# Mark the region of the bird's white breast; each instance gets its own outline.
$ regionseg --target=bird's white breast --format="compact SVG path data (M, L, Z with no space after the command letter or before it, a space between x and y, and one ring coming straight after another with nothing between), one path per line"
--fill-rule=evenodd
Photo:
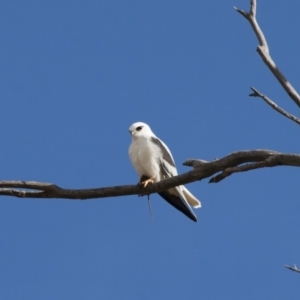
M150 177L148 178L153 178L154 181L160 181L160 164L162 157L161 151L159 149L148 137L138 137L133 140L129 148L129 155L133 166L139 175L140 177L144 175Z

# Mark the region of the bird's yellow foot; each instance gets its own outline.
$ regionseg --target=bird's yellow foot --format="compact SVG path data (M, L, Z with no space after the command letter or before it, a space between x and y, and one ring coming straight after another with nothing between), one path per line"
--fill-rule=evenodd
M154 180L150 178L144 181L141 181L140 184L145 188L146 188L148 184L153 184L154 182Z

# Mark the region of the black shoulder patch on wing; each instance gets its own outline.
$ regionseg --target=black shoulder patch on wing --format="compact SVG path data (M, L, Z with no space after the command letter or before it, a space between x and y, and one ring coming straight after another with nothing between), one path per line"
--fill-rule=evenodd
M161 150L163 155L163 159L167 161L171 166L175 167L175 164L172 158L168 152L167 150L159 139L155 137L151 137L152 142L158 146Z

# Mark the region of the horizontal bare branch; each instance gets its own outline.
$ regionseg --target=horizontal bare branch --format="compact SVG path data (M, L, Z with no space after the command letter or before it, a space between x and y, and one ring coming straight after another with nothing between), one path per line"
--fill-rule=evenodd
M210 179L210 182L216 183L224 179L234 173L248 171L254 169L266 167L271 167L283 165L288 166L300 166L300 155L296 154L286 154L268 150L250 150L235 152L223 158L214 160L210 162L202 160L187 160L183 165L195 167L194 169L186 173L155 183L144 188L138 185L114 186L110 187L87 189L63 189L51 183L38 182L32 181L0 181L0 195L5 196L11 196L23 198L53 198L76 199L87 199L111 197L130 195L144 195L163 191L172 187L197 181L216 175Z

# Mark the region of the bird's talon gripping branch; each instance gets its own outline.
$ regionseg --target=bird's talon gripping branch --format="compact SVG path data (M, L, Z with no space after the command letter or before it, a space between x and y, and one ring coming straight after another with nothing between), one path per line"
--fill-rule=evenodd
M151 179L146 180L142 182L141 181L141 185L145 188L146 188L148 184L153 184L154 182L154 180L150 178Z

